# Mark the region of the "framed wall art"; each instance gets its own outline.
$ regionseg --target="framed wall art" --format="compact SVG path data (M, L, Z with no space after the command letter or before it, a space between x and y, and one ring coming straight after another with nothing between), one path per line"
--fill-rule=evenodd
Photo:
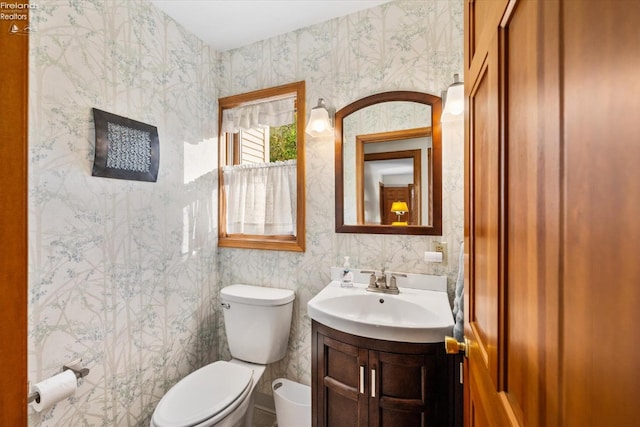
M159 143L157 127L93 108L93 113L95 128L95 154L92 172L93 176L132 180L156 182L159 163Z

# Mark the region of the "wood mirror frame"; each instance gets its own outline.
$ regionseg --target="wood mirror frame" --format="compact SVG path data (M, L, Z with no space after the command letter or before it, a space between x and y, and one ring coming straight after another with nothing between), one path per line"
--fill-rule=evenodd
M442 110L442 101L440 97L425 93L410 91L392 91L372 95L355 101L336 112L335 120L335 230L339 233L396 234L403 235L442 235L442 140L440 119ZM402 226L367 224L344 224L344 197L343 120L352 114L364 108L381 103L394 101L403 101L414 102L431 106L431 136L432 140L431 161L431 171L428 184L431 188L430 225L412 225Z
M305 128L306 117L305 104L305 82L302 81L269 88L218 99L218 120L219 150L218 191L218 225L219 229L218 246L238 248L276 250L304 252L305 248ZM223 168L226 164L225 145L226 138L222 133L222 124L223 110L291 94L296 94L296 148L297 152L296 169L297 182L296 187L296 235L265 235L229 234L226 230L226 213L223 176Z

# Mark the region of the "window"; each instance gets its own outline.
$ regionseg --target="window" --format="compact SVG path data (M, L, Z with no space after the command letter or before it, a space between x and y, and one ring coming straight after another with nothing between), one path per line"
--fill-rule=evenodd
M219 99L220 144L219 229L219 246L299 251L304 251L304 81L291 84Z

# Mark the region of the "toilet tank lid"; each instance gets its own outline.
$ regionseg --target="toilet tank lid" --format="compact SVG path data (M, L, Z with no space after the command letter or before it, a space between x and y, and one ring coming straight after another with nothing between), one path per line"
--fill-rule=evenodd
M295 299L295 293L291 290L240 284L237 284L226 287L221 290L221 296L224 301L242 303L251 305L268 306L275 306L287 304Z

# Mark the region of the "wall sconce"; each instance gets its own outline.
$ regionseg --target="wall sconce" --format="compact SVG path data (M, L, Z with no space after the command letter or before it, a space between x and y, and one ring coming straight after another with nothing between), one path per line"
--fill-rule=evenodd
M330 117L323 98L319 98L317 106L312 108L305 131L308 134L313 137L323 136L331 135L333 130Z
M392 226L407 226L409 222L405 221L401 221L401 216L408 213L408 206L406 202L402 201L393 201L391 208L391 212L392 212L397 214L397 221L392 222Z
M464 110L464 83L459 80L459 76L456 72L454 75L454 82L447 89L445 97L445 105L441 117L441 122L458 119Z

